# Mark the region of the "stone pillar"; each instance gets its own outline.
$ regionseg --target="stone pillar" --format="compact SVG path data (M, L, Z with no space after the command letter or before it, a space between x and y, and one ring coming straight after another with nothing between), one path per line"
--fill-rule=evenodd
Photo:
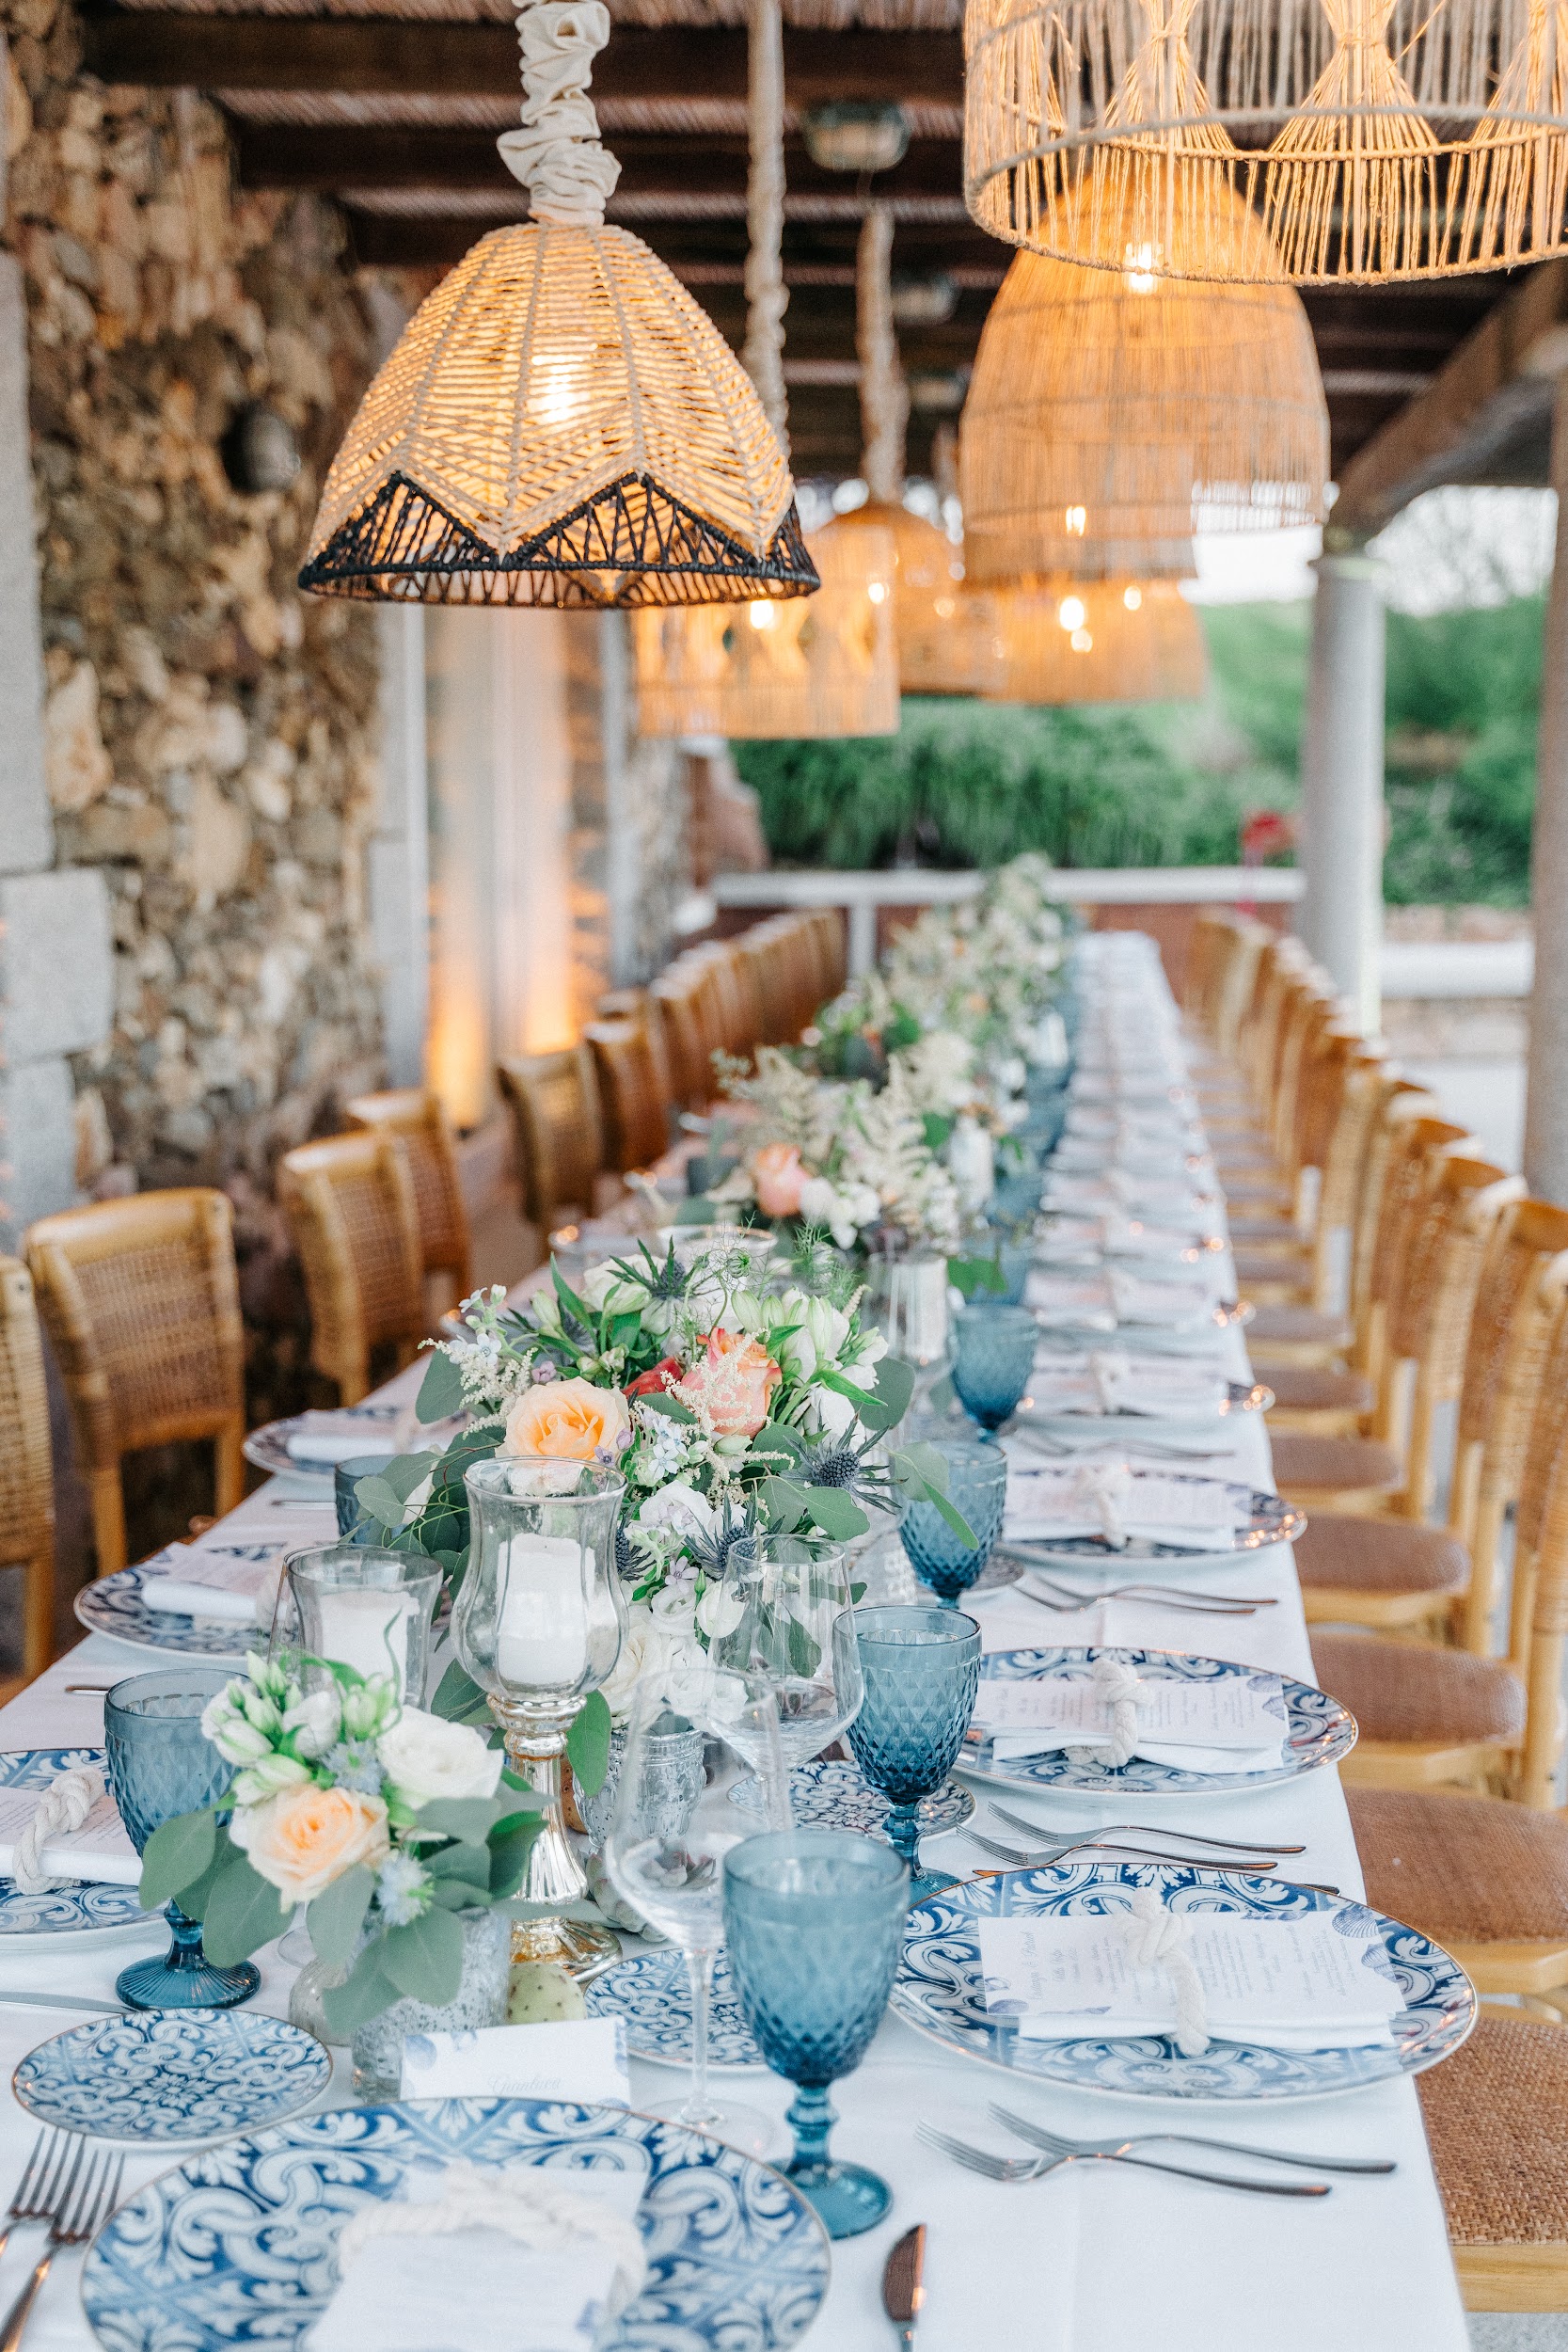
M369 844L368 892L372 930L380 974L388 1084L398 1088L423 1083L428 1014L430 949L424 609L417 605L380 605L375 608L379 652L381 737L376 829Z
M1533 1194L1568 1206L1568 374L1558 378L1551 451L1551 478L1559 498L1555 562L1544 624L1531 862L1531 901L1535 921L1534 977L1530 1004L1523 1172Z
M1364 1035L1376 1036L1381 1025L1382 864L1384 848L1385 622L1381 565L1363 551L1325 553L1318 562L1302 759L1298 854L1306 880L1297 926L1309 952L1325 967Z

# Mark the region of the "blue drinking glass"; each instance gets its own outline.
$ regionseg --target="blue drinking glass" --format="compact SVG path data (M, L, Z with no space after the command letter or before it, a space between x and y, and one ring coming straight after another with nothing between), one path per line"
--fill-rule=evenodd
M978 1581L1001 1532L1006 1486L1006 1459L1000 1446L984 1434L939 1434L927 1440L947 1464L947 1502L969 1527L976 1541L969 1546L930 1502L907 1501L901 1513L899 1537L917 1576L945 1606L956 1607L959 1595Z
M945 1606L887 1606L857 1609L850 1620L861 1656L863 1694L861 1709L846 1734L864 1779L892 1801L885 1834L910 1868L912 1899L918 1901L951 1882L952 1873L923 1873L919 1854L920 1802L942 1787L958 1754L974 1708L981 1660L981 1629L974 1618Z
M990 1432L1008 1419L1028 1389L1032 1375L1039 1333L1033 1312L1021 1305L995 1304L977 1298L955 1314L956 1355L951 1376L955 1390L969 1413Z
M910 1896L908 1868L893 1848L849 1832L795 1831L750 1837L729 1851L723 1861L723 1918L731 1975L746 2019L768 2066L797 2087L787 2116L796 2145L785 2174L815 2208L832 2238L850 2237L877 2225L888 2209L892 2192L878 2173L831 2159L828 2140L837 2115L827 2094L830 2083L858 2067L882 2018L897 1967Z
M104 1725L108 1780L127 1833L139 1854L164 1821L212 1804L227 1790L235 1771L201 1731L201 1712L231 1677L225 1671L191 1666L135 1677L116 1684L104 1700ZM137 1961L122 1971L116 1981L117 1995L131 2009L225 2008L247 2000L260 1986L260 1971L249 1962L220 1969L206 1959L199 1926L171 1901L166 1909L174 1938L166 1956Z

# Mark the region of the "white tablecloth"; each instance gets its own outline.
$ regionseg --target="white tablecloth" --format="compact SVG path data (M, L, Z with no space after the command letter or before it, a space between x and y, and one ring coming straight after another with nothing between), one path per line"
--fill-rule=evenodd
M1413 2085L1403 2081L1330 2100L1181 2111L1020 2083L950 2055L890 2016L859 2072L833 2087L836 2153L874 2164L895 2190L890 2218L865 2236L835 2245L830 2296L807 2341L813 2352L871 2352L893 2338L879 2300L881 2267L892 2242L917 2219L929 2225L922 2344L934 2352L1464 2352L1467 2339ZM996 2149L1019 2148L985 2110L1000 2095L1085 2138L1166 2122L1240 2140L1398 2159L1394 2177L1337 2180L1331 2197L1312 2204L1249 2197L1114 2167L1075 2168L1031 2185L990 2184L920 2147L913 2127L923 2118ZM1111 1625L1051 1614L1005 1591L975 1603L988 1649L1110 1638L1236 1659L1313 1679L1291 1552L1279 1548L1229 1564L1196 1563L1173 1581L1276 1597L1277 1606L1239 1621L1119 1605ZM1249 1839L1302 1840L1307 1851L1280 1872L1360 1893L1359 1867L1337 1775L1325 1770L1281 1789L1187 1807L1121 1799L1113 1817ZM0 1712L0 1749L102 1741L102 1698L65 1693L68 1681L107 1681L156 1661L93 1634ZM130 1955L162 1939L134 1936L67 1952L39 1946L0 1955L0 1983L105 1995ZM65 2259L50 2278L27 2337L34 2352L80 2352L92 2341L77 2299L77 2263ZM78 2021L70 2013L0 2006L0 2081L40 2040ZM0 2096L0 2183L9 2194L34 2131L7 2092ZM1052 1827L1106 1820L1102 1800L1005 1799ZM768 2074L727 2074L717 2085L781 2118L791 2091ZM1235 1473L1270 1487L1266 1432L1257 1419L1241 1430ZM284 2014L292 1974L272 1947L262 1954L260 2008ZM633 2100L666 2106L680 2081L670 2070L634 2062ZM958 1834L926 1842L927 1862L967 1872L987 1860ZM24 2280L37 2233L23 2233L0 2263L0 2298ZM127 2190L165 2169L167 2159L132 2158ZM326 2106L352 2097L343 2053ZM1238 1377L1245 1369L1245 1347L1238 1332L1227 1343Z

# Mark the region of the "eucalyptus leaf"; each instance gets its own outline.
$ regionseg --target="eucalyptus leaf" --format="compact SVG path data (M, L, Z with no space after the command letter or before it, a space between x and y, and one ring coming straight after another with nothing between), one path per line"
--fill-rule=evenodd
M493 1899L503 1900L514 1895L521 1882L529 1855L542 1826L542 1820L537 1817L511 1832L499 1835L490 1841L490 1892Z
M697 1417L690 1407L668 1391L647 1391L638 1399L640 1405L683 1424L694 1424Z
M459 1880L488 1894L491 1875L490 1849L483 1843L460 1842L444 1848L429 1858L426 1867L432 1878Z
M604 1786L608 1772L613 1724L610 1708L600 1691L594 1691L586 1697L566 1736L566 1756L580 1792L589 1797L596 1795Z
M757 1489L758 1502L773 1531L787 1533L799 1526L806 1512L808 1490L795 1480L771 1474L763 1479Z
M232 1966L284 1931L291 1915L276 1889L257 1873L244 1854L238 1852L214 1882L203 1916L203 1945L209 1959L218 1967Z
M218 1833L215 1813L210 1809L176 1817L163 1822L153 1833L144 1850L139 1899L148 1909L159 1908L201 1879L213 1862Z
M417 1487L428 1478L432 1479L442 1459L440 1453L427 1451L393 1457L384 1466L381 1475L404 1508Z
M342 1986L323 1991L323 2011L330 2030L346 2039L390 2005L398 1995L398 1989L385 1975L379 1963L383 1939L375 1939L366 1948Z
M820 1531L834 1541L845 1541L866 1533L870 1523L867 1515L847 1492L841 1488L813 1486L805 1488L807 1515Z
M946 1493L948 1479L947 1464L936 1446L922 1440L914 1440L896 1450L892 1458L892 1466L895 1479L901 1486L907 1481L912 1486L924 1486L928 1494Z
M177 1891L173 1899L179 1908L187 1917L198 1921L204 1918L214 1885L237 1851L232 1844L228 1830L220 1827L210 1865L196 1880Z
M491 1899L488 1893L477 1887L473 1882L458 1877L451 1877L433 1881L429 1890L431 1902L451 1913L459 1913L478 1907Z
M462 1724L472 1724L489 1718L488 1701L484 1693L457 1661L448 1664L431 1704L431 1711L441 1719Z
M361 1509L383 1528L396 1530L401 1529L404 1517L405 1498L400 1495L383 1473L377 1472L357 1481L355 1487L355 1497Z
M821 1658L821 1645L800 1620L792 1616L788 1619L787 1645L790 1674L799 1679L809 1680L815 1676Z
M434 1907L407 1926L391 1929L380 1939L378 1958L381 1971L399 1993L436 2007L450 2003L456 1995L461 1980L464 1952L463 1931L456 1917L443 1909Z
M466 1842L482 1843L492 1828L518 1808L511 1793L504 1797L435 1800L423 1805L418 1813L418 1830Z
M463 1384L457 1366L446 1354L437 1349L429 1356L415 1407L417 1420L426 1423L445 1420L461 1410L464 1403Z
M374 1875L365 1865L357 1865L339 1878L309 1903L307 1915L307 1928L317 1957L329 1967L344 1966L352 1958L374 1888Z
M890 1417L883 1426L892 1426L908 1412L913 1395L915 1377L914 1368L905 1359L886 1355L876 1366L876 1391L879 1407Z

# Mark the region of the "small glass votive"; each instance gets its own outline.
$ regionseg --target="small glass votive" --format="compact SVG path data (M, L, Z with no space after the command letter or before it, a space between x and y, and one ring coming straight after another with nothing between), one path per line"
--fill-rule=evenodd
M346 1666L366 1677L392 1675L399 1696L414 1707L422 1705L428 1679L435 1613L443 1582L440 1566L421 1554L394 1551L355 1540L308 1548L287 1556L271 1641L272 1651L290 1650L302 1656L307 1688L322 1675L309 1661Z

